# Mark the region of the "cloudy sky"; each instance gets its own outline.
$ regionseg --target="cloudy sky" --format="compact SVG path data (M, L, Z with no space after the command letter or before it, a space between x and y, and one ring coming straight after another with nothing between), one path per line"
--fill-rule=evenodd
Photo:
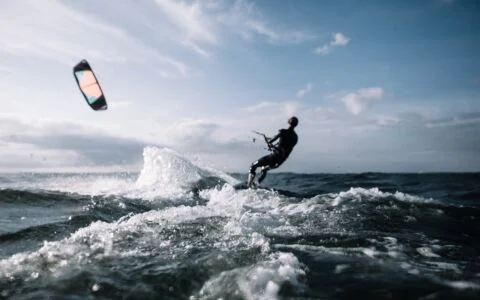
M271 136L286 125L287 118L295 113L301 121L297 129L300 141L290 158L278 171L309 172L363 172L480 171L480 6L477 0L353 1L206 0L188 1L160 0L96 0L72 1L0 0L0 171L45 170L75 170L110 167L116 170L141 170L144 146L170 147L196 161L221 170L246 172L250 163L265 152L261 143L253 143L251 130L262 131ZM102 85L109 107L107 111L96 112L90 109L79 92L72 74L72 67L84 58L89 61Z

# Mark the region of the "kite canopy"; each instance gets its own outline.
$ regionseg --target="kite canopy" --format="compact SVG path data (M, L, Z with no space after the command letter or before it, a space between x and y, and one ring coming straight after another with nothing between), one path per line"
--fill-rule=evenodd
M80 90L85 98L90 107L94 110L107 110L107 104L102 90L95 75L92 70L89 64L86 60L81 60L73 69L73 73Z

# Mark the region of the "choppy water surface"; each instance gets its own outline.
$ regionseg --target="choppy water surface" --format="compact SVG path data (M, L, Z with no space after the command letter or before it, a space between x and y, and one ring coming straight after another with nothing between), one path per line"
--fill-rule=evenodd
M272 189L237 190L233 187L244 179L244 174L228 174L197 166L169 149L145 148L144 167L140 173L86 174L0 174L0 298L27 299L83 299L104 298L151 299L363 299L480 299L480 174L286 174L271 174L264 184Z

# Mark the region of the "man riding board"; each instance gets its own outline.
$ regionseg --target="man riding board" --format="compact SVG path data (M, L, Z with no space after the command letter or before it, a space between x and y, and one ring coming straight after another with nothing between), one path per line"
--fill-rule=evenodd
M247 186L251 187L255 185L253 181L256 175L255 171L259 167L261 167L261 174L258 180L259 185L264 180L269 170L277 168L286 160L296 144L299 138L293 129L298 125L298 118L294 116L288 120L289 127L286 129L280 129L278 134L269 140L264 134L264 137L269 149L272 153L263 157L252 163L249 172ZM272 144L278 140L277 144Z

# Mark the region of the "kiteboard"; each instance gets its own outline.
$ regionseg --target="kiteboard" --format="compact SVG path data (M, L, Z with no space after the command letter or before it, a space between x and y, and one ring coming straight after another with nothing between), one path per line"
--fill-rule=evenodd
M237 190L251 189L255 189L262 188L262 187L256 185L248 186L247 182L244 182L234 185L234 189Z
M250 187L247 184L247 182L243 182L233 186L235 190L245 190L249 189L254 190L262 190L267 191L276 192L281 195L289 197L302 197L302 195L297 193L286 190L278 189L270 187L257 185L254 185Z

